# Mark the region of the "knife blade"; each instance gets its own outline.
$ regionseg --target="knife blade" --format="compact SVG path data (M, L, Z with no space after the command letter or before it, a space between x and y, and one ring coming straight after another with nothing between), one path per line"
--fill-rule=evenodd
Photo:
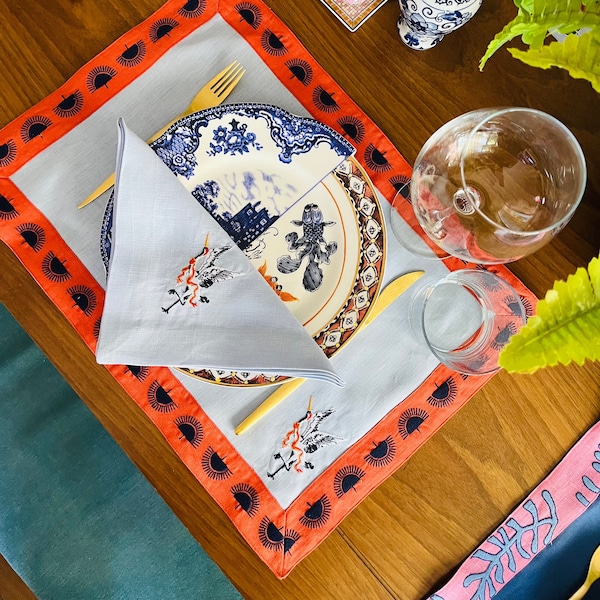
M357 334L365 328L411 286L424 274L424 271L412 271L404 274L398 277L386 286L376 300L372 310L362 322L359 330ZM234 431L236 435L242 434L269 412L302 384L307 380L301 378L297 378L285 383L281 384L279 388L269 396L247 417L236 427Z

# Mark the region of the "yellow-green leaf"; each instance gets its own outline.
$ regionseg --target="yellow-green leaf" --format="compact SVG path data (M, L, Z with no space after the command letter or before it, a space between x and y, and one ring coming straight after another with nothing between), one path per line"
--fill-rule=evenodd
M542 367L553 366L559 363L566 365L573 361L581 365L587 360L600 360L600 258L593 258L587 269L581 267L565 281L556 281L553 287L537 305L536 313L518 333L514 335L499 356L499 365L510 372L521 372L530 373Z
M531 49L526 51L510 48L509 51L512 56L531 66L547 69L553 66L566 69L573 78L580 78L590 81L595 91L600 92L600 41L589 32L580 36L575 34L568 35L562 43L554 42L537 50Z
M553 33L570 34L584 30L588 31L587 35L596 40L600 40L600 0L529 0L513 0L518 8L518 15L501 30L489 44L487 49L478 66L482 70L489 59L498 49L515 38L520 36L524 44L530 46L530 50L539 50L545 55L545 42ZM575 70L579 69L582 77L588 72L589 58L582 65L577 64ZM571 53L573 49L569 48L566 53Z

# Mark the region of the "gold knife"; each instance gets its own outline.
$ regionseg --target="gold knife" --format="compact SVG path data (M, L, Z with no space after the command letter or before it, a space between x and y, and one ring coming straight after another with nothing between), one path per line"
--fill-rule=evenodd
M397 278L387 285L376 300L372 309L365 320L360 324L360 330L364 329L392 303L424 274L424 271L414 271L402 275ZM288 382L281 384L279 388L273 393L234 429L236 435L242 434L271 410L302 384L307 380L301 378L297 378Z

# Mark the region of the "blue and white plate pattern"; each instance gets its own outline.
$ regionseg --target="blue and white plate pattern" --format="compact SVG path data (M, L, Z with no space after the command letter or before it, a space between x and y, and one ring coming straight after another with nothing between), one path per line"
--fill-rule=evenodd
M385 234L383 219L374 189L366 174L351 156L354 149L344 138L328 127L312 119L294 116L280 108L263 104L224 105L189 115L174 124L150 146L191 193L218 222L329 356L344 344L366 315L379 289L384 264ZM266 385L280 382L287 377L268 377L259 373L181 370L207 381L228 385ZM111 194L104 216L101 233L101 253L107 271L111 252L113 198Z

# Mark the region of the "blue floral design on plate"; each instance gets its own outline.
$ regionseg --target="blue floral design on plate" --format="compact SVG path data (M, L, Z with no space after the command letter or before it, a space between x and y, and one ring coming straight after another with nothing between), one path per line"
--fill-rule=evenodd
M235 190L224 191L212 177L200 178L201 164L206 167L208 161L226 159L234 164L253 156L263 156L261 164L272 165L272 172L265 172L255 165L251 171L236 171L227 177L227 182L238 181L241 187L251 187L252 181L271 180L275 195L282 189L272 176L278 175L281 183L289 183L289 188L293 189L291 178L305 183L305 178L294 159L304 154L304 171L312 160L311 172L324 168L320 158L316 160L310 153L314 150L318 155L326 147L331 156L339 157L340 162L354 153L354 147L341 135L326 125L308 117L299 117L273 105L244 103L240 104L225 104L187 115L170 126L158 139L151 143L151 147L175 175L189 181L191 192L216 219L242 250L276 221L289 206L285 198L265 198L266 204L251 196L243 206L230 207L221 197L226 194L238 194ZM113 200L111 195L106 209L101 232L101 255L107 271L111 252ZM327 173L315 173L315 182L320 181Z
M256 141L256 134L247 131L247 124L240 123L233 118L229 124L229 128L221 126L217 127L213 132L213 140L210 144L210 151L207 152L211 156L221 153L231 155L248 153L251 147L257 150L261 150L262 146Z

